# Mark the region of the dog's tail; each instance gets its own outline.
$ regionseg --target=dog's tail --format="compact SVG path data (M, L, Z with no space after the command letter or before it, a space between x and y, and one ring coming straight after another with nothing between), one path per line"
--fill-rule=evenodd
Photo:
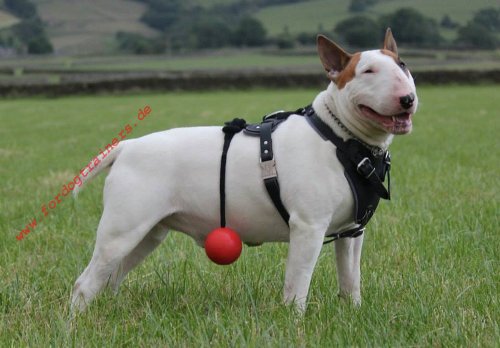
M81 185L75 187L73 191L73 197L76 198L79 192L86 184L103 171L110 168L120 153L126 145L125 143L131 140L126 140L120 142L115 146L111 148L107 148L104 152L101 152L93 158L91 160L85 168L81 171L80 176L82 183Z

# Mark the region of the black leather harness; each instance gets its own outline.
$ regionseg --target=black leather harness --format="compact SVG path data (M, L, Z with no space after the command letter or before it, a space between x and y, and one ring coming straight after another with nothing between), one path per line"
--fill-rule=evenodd
M272 144L272 132L291 115L303 115L313 128L325 141L331 141L336 147L336 153L337 157L344 167L344 174L350 186L355 202L354 216L357 227L347 230L334 233L328 235L325 244L341 238L354 238L359 236L364 232L365 227L377 208L380 198L390 199L390 155L388 151L374 151L365 144L355 138L351 138L345 141L339 136L317 116L311 105L292 112L280 111L264 116L262 123L249 125L242 119L235 119L230 122L226 122L222 130L225 134L224 143L221 160L220 191L221 227L225 227L225 172L227 153L231 141L234 135L244 129L245 134L260 137L260 159L263 181L270 198L286 224L288 225L290 216L281 199L278 178ZM388 175L388 188L386 189L383 183Z

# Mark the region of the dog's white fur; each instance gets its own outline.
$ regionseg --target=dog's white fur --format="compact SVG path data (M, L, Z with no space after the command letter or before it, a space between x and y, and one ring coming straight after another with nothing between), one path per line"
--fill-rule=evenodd
M219 189L220 161L223 137L220 127L195 127L173 129L122 142L86 177L85 182L107 168L111 168L104 187L104 210L98 227L94 253L88 266L76 281L72 296L72 308L82 310L109 281L115 291L127 273L137 265L162 242L170 229L187 233L202 247L207 233L219 226ZM267 242L290 242L286 268L284 296L285 303L295 303L299 310L304 311L311 277L326 234L354 226L352 194L332 144L323 140L302 116L292 116L273 133L273 143L282 199L290 214L290 228L285 224L269 198L262 181L259 160L259 139L238 133L234 138L228 153L226 187L227 225L237 231L244 242L251 244ZM387 149L393 135L375 121L367 118L358 105L366 105L384 115L394 115L404 112L398 98L416 92L412 77L399 67L395 59L379 50L362 52L354 69L352 78L339 89L337 80L344 70L351 69L347 63L353 58L322 36L318 41L320 55L332 81L327 90L320 93L312 103L320 118L344 138L351 136L334 122L327 109L331 110L355 136L367 143ZM361 303L360 286L360 259L363 236L335 241L335 246L340 296L351 298L357 304ZM389 31L384 47L397 55L396 45ZM416 101L408 112L414 113L417 105ZM369 66L372 73L365 73Z

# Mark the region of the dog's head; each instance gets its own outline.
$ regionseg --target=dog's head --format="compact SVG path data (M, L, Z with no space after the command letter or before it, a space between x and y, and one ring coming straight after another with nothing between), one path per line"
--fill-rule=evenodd
M418 103L414 81L408 69L399 56L395 40L390 29L387 28L383 48L379 50L366 51L350 54L324 36L319 35L317 41L319 56L328 76L333 83L336 90L334 98L341 109L337 111L348 115L338 115L344 118L349 117L348 122L355 128L366 130L372 129L390 134L405 134L410 132L412 128L412 116L416 111Z

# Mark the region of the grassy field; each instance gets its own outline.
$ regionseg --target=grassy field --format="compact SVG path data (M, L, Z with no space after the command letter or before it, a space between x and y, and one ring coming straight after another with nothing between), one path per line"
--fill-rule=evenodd
M255 121L267 112L278 109L295 109L310 102L317 92L312 90L271 90L80 97L53 99L16 99L0 101L0 282L0 346L62 346L277 347L394 346L497 347L500 341L499 272L499 199L498 86L474 87L426 87L419 90L421 103L411 135L396 139L393 145L393 201L382 203L366 234L362 266L363 305L358 309L337 299L333 247L329 244L322 252L312 281L308 311L302 320L281 303L287 244L270 244L257 248L244 248L241 258L233 266L223 267L213 265L191 239L173 232L158 250L126 279L118 297L106 293L99 297L85 314L70 323L68 301L73 283L90 259L101 209L103 176L83 190L77 202L67 197L42 220L41 206L50 202L54 197L96 153L134 119L138 109L150 105L153 113L135 128L129 137L137 137L153 131L180 126L219 124L236 116ZM20 242L15 237L34 218L38 219L37 227Z

